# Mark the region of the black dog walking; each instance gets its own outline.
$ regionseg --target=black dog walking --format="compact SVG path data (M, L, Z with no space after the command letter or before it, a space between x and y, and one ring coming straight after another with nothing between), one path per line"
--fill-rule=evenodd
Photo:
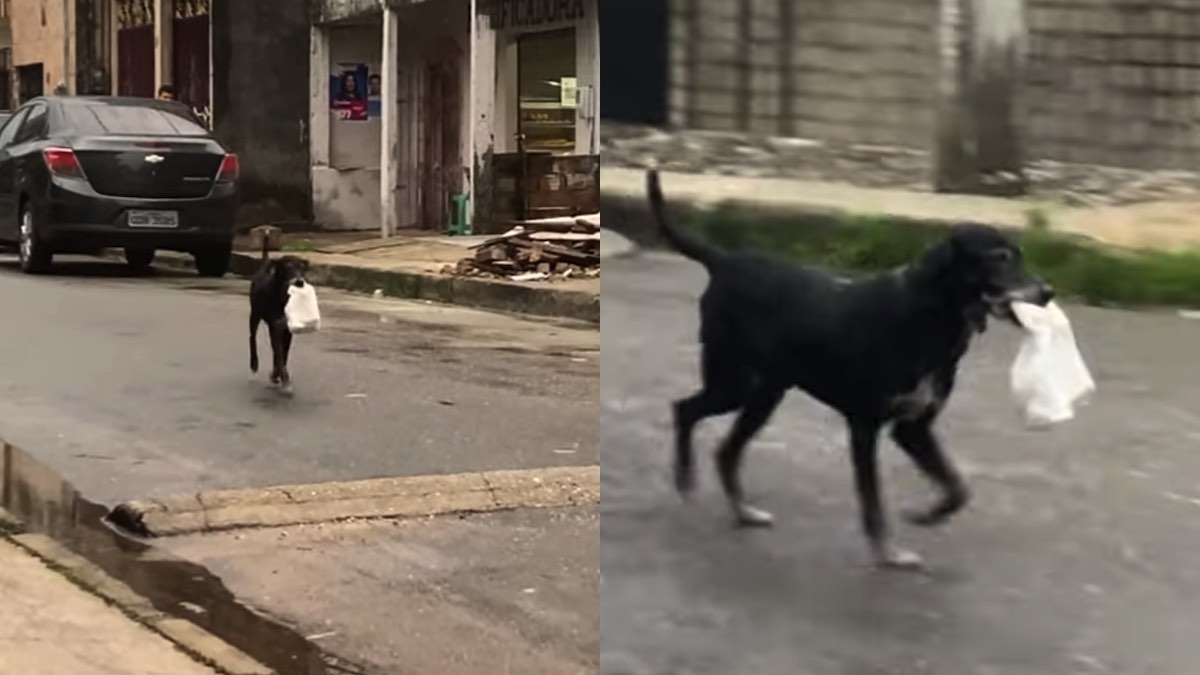
M657 171L647 175L648 197L662 234L680 253L704 265L711 279L700 300L702 391L674 403L676 441L675 472L677 488L686 495L694 486L692 436L695 425L706 417L737 411L736 422L717 452L717 469L725 492L740 525L770 526L773 516L746 503L738 471L746 445L765 425L789 389L796 387L839 412L846 420L863 528L877 564L895 567L918 567L921 558L892 544L879 487L876 441L884 426L891 424L891 437L925 475L941 488L942 495L932 506L909 514L909 521L924 526L940 524L966 505L970 493L934 432L934 424L954 386L958 365L974 333L983 331L989 314L1015 322L1010 303L1017 300L1045 305L1052 297L1051 288L1024 268L1021 251L993 227L961 224L909 266L854 282L768 255L721 250L667 222Z
M266 237L264 237L261 267L251 280L250 295L249 341L250 345L250 367L252 372L258 373L257 333L260 322L267 322L273 356L273 367L270 377L271 382L282 386L285 391L290 391L291 379L287 366L293 336L287 325L285 310L289 297L288 288L292 286L302 287L306 284L305 275L308 269L308 262L301 258L289 255L273 259L269 257Z

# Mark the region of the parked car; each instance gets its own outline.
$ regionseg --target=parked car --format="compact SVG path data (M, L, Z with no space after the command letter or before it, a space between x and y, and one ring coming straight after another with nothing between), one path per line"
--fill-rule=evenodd
M0 241L17 245L21 269L27 273L47 272L56 253L92 253L107 248L123 248L128 265L138 269L149 268L158 249L190 253L201 275L219 277L228 272L238 203L239 159L219 144L186 106L178 102L122 97L50 97L34 99L20 106L0 129Z

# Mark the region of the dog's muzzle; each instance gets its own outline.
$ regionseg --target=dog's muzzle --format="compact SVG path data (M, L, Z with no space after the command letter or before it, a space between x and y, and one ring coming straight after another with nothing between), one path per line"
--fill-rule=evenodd
M1035 280L1034 283L1001 293L985 295L984 299L988 306L989 311L994 317L1007 320L1019 325L1017 318L1011 307L1012 302L1022 302L1043 307L1055 298L1055 292L1052 286L1041 280Z

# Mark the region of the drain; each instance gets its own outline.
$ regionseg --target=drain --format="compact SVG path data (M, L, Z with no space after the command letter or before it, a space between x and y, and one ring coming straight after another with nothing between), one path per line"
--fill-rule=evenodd
M3 449L0 479L0 506L22 521L24 531L45 534L97 566L151 602L159 611L195 624L282 675L342 675L349 672L364 672L325 652L290 628L270 619L241 604L220 579L200 565L172 556L122 531L108 522L106 507L87 500L57 474L15 446L1 442Z

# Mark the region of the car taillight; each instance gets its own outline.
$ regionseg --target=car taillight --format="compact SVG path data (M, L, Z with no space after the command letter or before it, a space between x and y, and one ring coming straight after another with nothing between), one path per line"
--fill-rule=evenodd
M217 182L234 182L238 179L240 171L240 164L237 155L232 153L227 153L224 157L217 176Z
M51 174L56 177L84 179L83 170L74 151L68 148L51 147L43 150L43 158Z

